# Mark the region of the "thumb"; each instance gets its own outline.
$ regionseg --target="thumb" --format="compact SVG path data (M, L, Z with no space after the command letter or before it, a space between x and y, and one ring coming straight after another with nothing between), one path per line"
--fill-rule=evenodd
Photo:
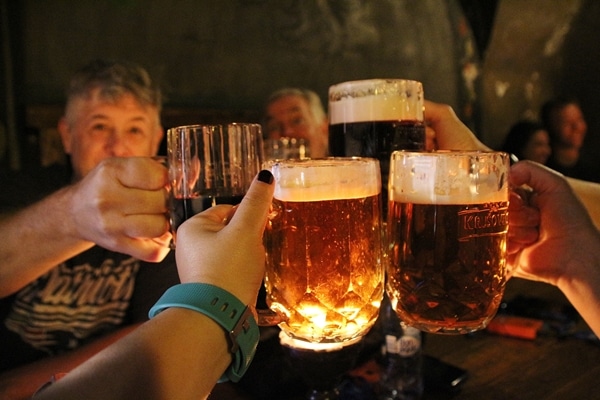
M435 139L439 149L452 150L488 150L490 149L477 139L477 138L464 123L462 123L455 113L453 109L448 105L425 100L424 104L425 108L425 117L427 125L435 131Z
M551 197L552 203L556 203L557 199L562 199L563 196L572 197L571 190L564 178L561 174L542 165L526 160L524 160L517 163L512 166L509 175L509 180L513 187L520 187L524 185L530 187L536 195L536 200L541 203L536 205L543 205L548 196L556 196ZM541 201L537 199L541 197Z
M562 233L569 227L590 219L587 211L576 196L568 183L561 174L542 165L526 160L517 163L512 166L509 177L513 186L527 185L533 189L533 195L531 198L531 203L541 210L542 222L543 226L559 226Z
M234 229L254 229L261 233L264 228L267 217L270 207L274 191L274 178L272 174L269 170L262 170L255 178L232 218L229 222L228 226Z

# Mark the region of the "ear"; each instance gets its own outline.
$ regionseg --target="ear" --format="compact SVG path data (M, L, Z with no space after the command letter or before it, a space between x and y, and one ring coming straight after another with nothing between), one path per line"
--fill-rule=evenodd
M70 155L71 153L72 137L70 127L64 116L59 120L57 128L60 134L65 153Z

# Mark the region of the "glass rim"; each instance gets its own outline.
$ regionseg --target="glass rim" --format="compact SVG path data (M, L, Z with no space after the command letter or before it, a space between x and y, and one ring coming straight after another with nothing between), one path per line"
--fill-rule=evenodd
M403 156L472 156L476 156L497 155L509 158L510 154L504 151L498 150L478 150L440 149L436 149L434 150L422 150L418 151L412 150L394 150L391 155L392 158Z
M406 78L372 78L368 79L364 79L344 81L333 84L329 86L330 91L332 88L351 87L375 84L383 84L406 83L416 84L422 86L422 82L418 80L414 79Z
M262 129L262 125L260 123L252 122L229 122L227 123L210 123L204 124L200 123L196 124L191 124L172 127L167 129L167 132L175 131L190 130L196 130L206 128L221 127L240 126L244 127L245 126L251 126L257 127Z
M263 163L263 168L270 168L274 166L280 166L284 167L291 166L322 167L337 165L357 164L358 163L368 164L375 163L379 164L379 160L372 157L350 156L329 156L331 157L311 158L300 158L280 159L268 160Z
M393 89L397 87L403 87L417 90L417 92L423 92L423 86L422 82L418 80L399 78L373 78L375 79L354 80L337 83L330 86L328 92L329 101L336 101L348 97L357 98L393 92Z

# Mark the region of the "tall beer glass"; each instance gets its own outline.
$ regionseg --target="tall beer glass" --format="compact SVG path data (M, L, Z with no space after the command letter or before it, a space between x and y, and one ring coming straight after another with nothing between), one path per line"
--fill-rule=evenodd
M265 284L267 292L267 305L284 319L279 325L287 335L300 341L321 344L353 342L367 333L377 318L384 287L384 269L382 261L381 228L381 191L380 168L377 160L364 158L328 158L323 159L285 160L268 163L275 179L275 189L273 201L273 212L266 229L265 244L267 254Z
M389 183L389 200L387 226L389 243L387 293L397 313L404 322L426 332L454 334L463 334L484 328L496 313L508 278L506 256L508 217L508 185L509 155L501 152L466 152L458 151L412 152L395 151L392 156Z
M332 156L357 156L378 158L382 172L382 182L387 183L390 157L393 150L425 150L425 128L423 112L424 93L421 82L403 79L370 79L366 80L343 82L330 87L328 100L329 116L329 151ZM387 187L383 188L384 210L387 205Z

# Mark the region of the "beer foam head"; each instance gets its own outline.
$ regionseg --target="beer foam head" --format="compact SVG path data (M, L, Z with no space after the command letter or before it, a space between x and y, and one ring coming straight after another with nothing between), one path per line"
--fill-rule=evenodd
M329 112L330 124L349 123L369 121L391 121L408 120L423 121L423 104L424 96L421 82L416 81L397 79L392 80L372 79L373 80L354 81L346 82L331 86L329 90Z
M381 192L381 183L379 162L375 159L357 158L330 158L326 159L289 160L272 163L271 170L275 179L275 189L274 198L284 201L318 201L361 198L377 195Z
M492 202L508 201L508 154L499 152L437 152L427 153L405 152L395 152L390 166L389 193L390 200L403 203L430 204L478 204Z

